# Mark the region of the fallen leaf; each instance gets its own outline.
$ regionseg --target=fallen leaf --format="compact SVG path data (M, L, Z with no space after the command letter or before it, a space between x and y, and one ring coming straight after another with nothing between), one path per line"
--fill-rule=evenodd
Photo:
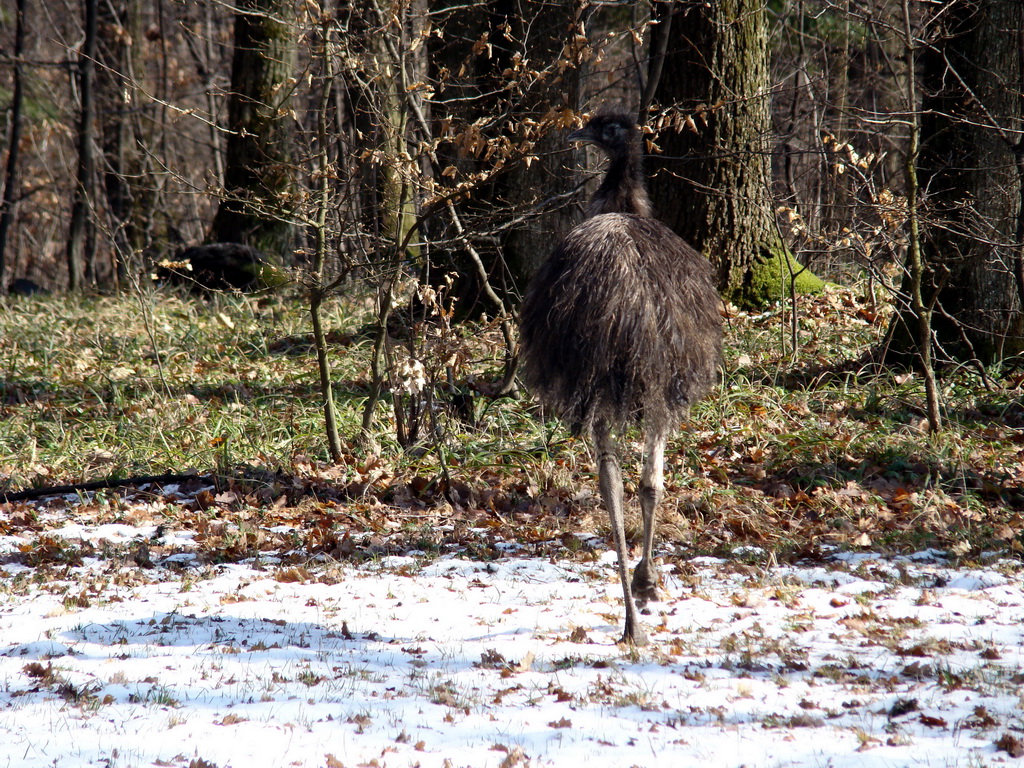
M535 655L533 652L528 652L522 659L521 661L514 665L514 671L519 672L527 672L531 670Z
M908 677L919 678L927 677L932 674L932 670L931 666L915 661L903 668L901 674Z
M999 750L1007 752L1011 757L1016 758L1024 757L1024 742L1020 738L1008 733L1004 733L999 739L994 742L995 747Z
M916 698L910 699L898 698L891 708L888 713L890 718L895 718L918 710L918 701Z
M499 652L493 649L489 649L481 653L481 661L474 666L487 669L495 669L507 666L507 662L504 656Z

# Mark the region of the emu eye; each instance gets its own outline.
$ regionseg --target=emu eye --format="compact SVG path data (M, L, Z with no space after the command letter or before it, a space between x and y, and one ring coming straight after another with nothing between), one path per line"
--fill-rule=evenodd
M608 140L613 140L618 138L622 132L622 127L617 123L608 123L604 129L604 137Z

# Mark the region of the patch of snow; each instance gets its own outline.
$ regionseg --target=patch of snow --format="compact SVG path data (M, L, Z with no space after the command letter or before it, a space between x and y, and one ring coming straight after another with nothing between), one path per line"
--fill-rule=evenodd
M980 765L1010 761L993 743L1021 725L1019 680L1024 671L1024 584L1016 568L956 570L932 558L834 557L827 563L737 569L731 561L708 557L689 558L680 572L664 567L665 597L642 619L652 644L636 651L617 646L623 612L613 552L586 563L511 556L483 562L452 554L426 562L422 551L354 565L321 558L303 561L309 578L281 578L273 556L209 567L193 552L177 552L144 569L91 557L79 566L56 565L38 569L7 562L0 576L0 766L187 766L191 763L252 768L335 764L422 768L585 765L589 768L638 765L872 768L911 765ZM71 540L148 540L153 527L77 526L57 530ZM161 543L178 548L193 544L191 531L168 531Z
M908 560L912 562L945 562L948 558L948 552L934 548L929 548L898 558Z
M200 564L199 558L196 554L183 552L173 554L164 558L159 562L164 566L170 565L187 566L196 566Z
M957 573L951 576L945 586L945 588L972 591L986 589L995 586L1001 586L1007 583L1006 577L996 572L971 570Z

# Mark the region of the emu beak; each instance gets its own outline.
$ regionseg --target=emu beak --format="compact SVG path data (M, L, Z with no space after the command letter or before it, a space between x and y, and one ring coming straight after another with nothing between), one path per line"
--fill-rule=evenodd
M567 137L567 142L594 142L594 137L589 125L589 124L582 128L572 132Z

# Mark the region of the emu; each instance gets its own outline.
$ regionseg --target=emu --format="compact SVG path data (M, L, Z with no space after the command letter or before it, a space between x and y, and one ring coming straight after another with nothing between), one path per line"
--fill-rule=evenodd
M531 280L520 311L522 377L541 402L567 422L573 433L589 435L598 468L600 494L610 518L625 606L624 643L642 645L648 641L636 613L658 598L658 574L652 558L656 509L663 494L664 453L669 432L687 413L689 406L708 393L717 379L721 350L721 316L710 264L669 228L653 218L643 168L642 135L631 115L621 108L602 109L568 140L593 143L609 157L607 171L587 210L587 218L569 232ZM643 523L642 555L629 583L623 515L623 487L619 453L613 435L634 423L643 426L645 444L639 494Z

